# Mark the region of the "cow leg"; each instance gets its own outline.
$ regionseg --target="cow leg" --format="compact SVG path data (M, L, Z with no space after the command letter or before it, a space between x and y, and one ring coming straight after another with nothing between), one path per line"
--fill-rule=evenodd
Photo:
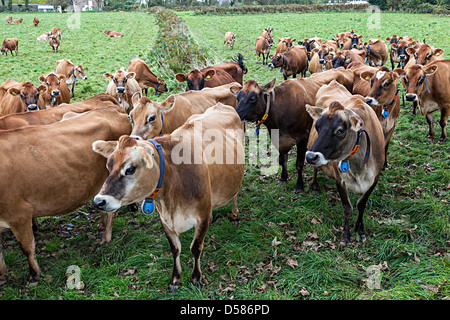
M39 235L39 225L37 219L38 218L34 218L33 217L32 222L33 233L35 237Z
M182 269L181 268L180 257L181 247L181 243L178 236L169 228L162 222L163 229L168 240L171 250L173 257L173 269L172 278L169 284L169 292L176 292L181 284L180 278Z
M447 105L442 108L441 109L441 113L440 124L442 131L441 138L440 136L439 142L445 142L447 138L446 131L446 127L450 111L450 105Z
M296 167L298 175L296 186L294 190L295 193L299 193L304 191L303 171L305 159L305 155L307 147L307 142L303 143L298 143L297 146L297 152Z
M198 222L195 231L194 238L191 244L191 252L193 256L194 260L194 265L191 280L192 284L197 287L201 287L203 285L201 282L202 277L201 273L200 262L200 258L203 248L203 244L207 233L209 222L209 218L212 216L210 211L207 216L207 217Z
M71 90L70 88L71 92L71 98L74 98L74 89L75 83L74 81L71 85Z
M434 133L433 120L433 116L431 113L426 115L426 120L428 124L429 128L429 134L425 137L428 138L434 138L435 132Z
M351 237L350 232L349 223L353 210L353 208L350 202L347 189L344 182L340 179L338 172L336 175L336 183L338 192L340 196L343 208L344 221L343 234L342 232L341 245L342 247L348 246L351 242Z
M373 191L377 183L379 178L379 173L378 175L375 179L374 182L370 188L358 199L357 204L358 214L357 221L355 227L355 231L358 233L360 242L364 243L366 239L365 236L364 226L363 221L363 214L365 210L367 202L369 197Z
M282 184L287 181L288 178L287 167L288 154L286 153L281 153L280 151L279 160L279 164L282 168L281 176L278 183L279 185Z
M227 213L227 215L232 223L234 224L238 224L239 220L239 212L237 204L237 193L232 199L232 211L231 213Z
M111 241L112 237L112 231L115 218L117 214L117 210L113 212L102 212L101 214L99 228L98 226L99 232L99 237L101 236L100 246Z
M315 166L314 169L313 178L310 189L312 191L320 192L320 188L318 183L317 180L318 169Z
M0 232L0 285L3 285L6 281L6 270L7 272L6 264L4 259L4 255L3 236L3 232Z
M417 103L417 101L413 101L411 105L412 113L414 115L416 115Z

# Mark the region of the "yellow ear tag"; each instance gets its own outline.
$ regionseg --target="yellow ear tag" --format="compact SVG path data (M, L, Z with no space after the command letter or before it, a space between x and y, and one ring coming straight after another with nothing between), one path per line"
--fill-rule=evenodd
M209 74L208 76L207 74L206 79L210 79L211 78Z
M365 76L367 77L364 79L369 80L371 79L370 76Z
M434 69L430 69L430 72L433 73L434 71Z

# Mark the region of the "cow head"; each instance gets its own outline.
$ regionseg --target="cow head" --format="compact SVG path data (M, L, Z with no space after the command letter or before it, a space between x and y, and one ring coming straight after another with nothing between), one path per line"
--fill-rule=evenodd
M410 56L414 56L416 60L416 64L425 65L430 62L433 56L440 56L444 53L443 49L437 48L433 48L429 45L425 43L422 43L417 49L413 47L407 48L406 51Z
M284 53L276 53L275 55L271 55L268 57L272 59L270 63L268 65L271 69L276 68L281 68L285 65L287 61L286 61Z
M319 58L319 64L325 64L329 61L332 61L334 54L335 53L333 48L325 45L321 45L321 46L315 54L317 54Z
M153 102L148 97L142 97L140 93L136 92L132 97L133 109L129 115L130 120L132 124L132 129L131 136L136 136L145 140L159 136L164 125L162 116L160 115L171 111L175 104L175 96L171 95L161 103Z
M371 71L365 71L360 75L361 79L365 80L370 82L370 90L365 99L367 104L371 106L383 105L387 105L391 103L397 93L397 84L399 76L398 73L391 71L387 68L383 66L379 70L375 72Z
M157 185L160 173L159 164L160 159L156 150L150 142L138 140L129 136L121 136L118 141L105 141L101 140L95 141L92 145L93 150L107 159L106 164L109 174L100 191L94 198L93 202L95 206L101 210L108 211L116 210L125 205L141 201L155 189Z
M50 44L57 44L58 38L57 36L52 34L53 35L49 35L49 40Z
M40 76L39 79L42 85L46 85L48 94L53 98L60 96L60 82L65 80L65 76L63 75L57 75L53 72L49 73L50 74Z
M74 65L72 73L76 79L87 80L87 75L86 77L85 72L82 63L77 66L75 66Z
M3 45L1 48L1 53L3 56L6 52L6 49Z
M420 94L425 90L427 90L427 77L431 76L435 73L438 68L437 64L429 64L426 66L416 64L405 70L397 68L393 71L402 76L401 81L406 91L405 98L409 101L417 101Z
M331 61L332 61L333 68L337 68L342 67L347 68L348 66L352 61L351 57L347 50L344 51L335 53Z
M306 48L308 60L312 59L311 58L310 54L311 52L314 48L313 46L315 42L315 39L309 40L310 39L305 39L302 41L297 42L299 43L297 44L302 45Z
M45 92L46 88L44 84L37 87L31 82L28 81L23 83L19 89L13 88L8 89L8 93L14 96L19 96L26 106L27 111L31 111L38 110L38 106L37 104L39 97L41 93Z
M273 35L269 35L264 38L268 41L269 47L272 47L273 45Z
M204 88L205 84L205 80L207 80L211 79L215 76L216 72L214 69L210 69L205 72L200 71L197 69L195 69L190 72L186 74L179 73L175 75L176 80L181 83L187 82L187 90L201 90Z
M234 86L229 89L234 94L235 94L238 101L238 106L237 104L236 110L241 120L244 121L255 122L261 120L265 112L267 100L270 97L264 97L271 91L272 91L275 85L276 78L275 78L264 86L260 86L256 81L252 80L248 80L245 82L243 87L239 86Z
M360 47L362 43L361 39L363 38L363 35L357 35L355 34L351 36L351 48L360 48Z
M337 33L333 40L335 40L337 43L339 48L342 50L345 44L345 43L349 37L350 36L346 33L339 33L338 35Z
M165 82L162 78L158 77L157 78L157 85L155 89L155 92L163 93L168 92L167 86Z
M410 44L406 41L402 40L395 43L391 44L391 50L392 52L397 54L398 57L401 61L405 63L409 58L410 57L408 53L407 54L407 49L409 48L411 44Z
M392 47L392 44L397 44L399 40L400 39L396 36L398 35L393 35L392 37L388 37L384 40L389 41L389 42Z
M124 68L120 68L115 74L105 73L104 76L105 78L111 81L115 84L117 94L124 94L126 91L127 80L134 79L135 75L135 72L130 72Z
M290 38L285 38L284 42L286 46L286 50L289 50L293 45L296 40L297 39L292 39L289 37Z
M326 165L329 161L338 162L346 158L351 152L357 140L358 132L364 124L362 119L356 113L351 110L345 109L339 102L335 101L330 104L328 108L323 108L306 105L306 110L315 121L315 125L318 135L313 145L306 154L306 159L307 163L318 166Z

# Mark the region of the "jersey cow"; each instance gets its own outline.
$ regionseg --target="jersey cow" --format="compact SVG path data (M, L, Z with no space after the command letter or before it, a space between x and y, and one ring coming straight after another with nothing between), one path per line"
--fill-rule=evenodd
M228 46L230 46L230 50L232 50L234 46L236 36L232 33L234 32L226 32L225 35L224 45L226 44L228 49Z
M138 83L135 79L135 73L129 71L123 67L122 67L113 74L109 73L105 73L104 76L109 82L106 91L106 93L111 95L118 100L123 109L128 113L130 112L133 106L131 99L134 93L138 92L142 93L141 89Z
M65 80L65 76L60 74L55 74L52 70L52 72L40 76L39 78L41 85L45 85L47 89L43 92L39 96L38 104L40 109L49 109L54 107L62 103L70 103L70 93L69 89L66 84Z
M72 99L74 96L74 90L75 84L77 80L87 80L83 66L83 64L76 65L67 59L56 60L56 73L61 74L65 76L65 81L70 90Z
M39 18L35 17L33 19L33 23L35 27L37 27L39 23Z
M135 79L138 83L143 93L147 96L148 94L148 88L153 87L155 90L155 95L162 93L168 92L168 90L165 82L162 78L158 77L152 72L147 64L143 60L137 57L129 61L128 72L135 72Z
M258 37L255 42L255 45L257 58L256 62L258 62L260 56L262 55L262 64L264 65L268 64L268 60L270 52L270 50L273 44L273 36L271 35L266 37L262 36Z
M18 53L18 39L16 38L8 38L3 40L1 50L2 55L8 54L8 51L10 51L11 55L15 55L13 53L13 50L16 54L17 57Z
M109 36L107 37L123 37L123 34L119 32L116 31L106 30L103 32Z
M0 116L12 113L16 113L30 111L39 109L38 104L39 95L44 92L47 88L44 84L37 87L30 81L26 81L19 83L11 79L7 79L6 82L0 85Z
M389 57L389 49L386 43L381 39L369 39L369 42L364 43L363 47L366 53L366 60L370 66L375 66L373 67L381 66L385 65Z
M271 57L272 59L268 66L272 69L275 68L280 68L283 73L284 80L291 76L296 79L298 73L301 77L305 77L308 69L308 60L306 48L303 46L294 46L287 51L283 53L277 53Z
M49 44L52 48L52 51L55 53L57 53L60 45L60 41L56 35L53 34L49 36Z

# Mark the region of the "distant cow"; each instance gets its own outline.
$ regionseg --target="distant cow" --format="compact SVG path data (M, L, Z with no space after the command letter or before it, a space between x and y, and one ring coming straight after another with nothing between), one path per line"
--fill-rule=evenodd
M123 34L119 32L115 31L105 30L104 33L108 35L110 37L123 37Z
M45 41L49 40L49 35L50 37L51 32L46 32L42 34L36 38L36 41Z
M129 61L128 72L135 72L135 79L138 83L141 89L146 96L148 95L148 88L153 87L155 90L155 95L158 95L158 93L164 93L168 91L165 81L161 78L156 76L150 69L148 65L143 60L137 57Z
M216 87L225 84L230 83L235 81L231 75L227 72L223 70L214 68L214 67L205 68L200 70L195 69L186 74L179 73L175 75L176 80L180 83L187 82L186 91L193 90L201 90L206 87Z
M62 36L62 32L60 28L58 27L52 27L51 30L51 34L52 34L58 37L59 40L61 40Z
M280 38L277 45L276 49L276 53L282 53L287 51L293 46L297 39L291 39L291 37L286 37L284 38Z
M421 113L426 116L426 119L429 126L429 133L427 138L434 138L433 118L432 113L437 110L440 110L441 116L439 123L441 127L442 131L439 141L443 142L447 140L446 127L450 111L450 59L438 60L424 66L417 64L412 66L407 69L395 69L395 71L402 76L402 83L406 91L406 99L413 102L418 101Z
M263 62L262 60L263 65L267 65L268 63L268 58L270 53L270 49L273 44L273 36L271 36L265 37L261 36L256 39L255 45L256 49L257 61L262 53Z
M40 109L49 109L59 105L63 103L70 103L70 92L65 81L65 76L60 74L55 74L53 70L51 73L41 75L39 78L41 85L44 85L48 88L43 92L41 93L38 102Z
M11 16L7 16L6 19L5 19L8 24L11 24L13 20L13 17Z
M56 60L56 73L61 74L65 76L65 81L70 90L72 99L74 96L74 87L77 80L86 80L87 78L84 71L83 64L76 65L67 59Z
M19 18L21 19L16 19L11 21L11 23L22 23L23 22L23 18Z
M16 54L17 57L18 53L18 39L16 38L8 38L3 40L1 50L2 55L6 54L7 56L7 52L10 51L11 55L13 55L13 50Z
M273 58L269 64L270 69L277 68L281 68L285 80L290 76L296 78L298 73L301 77L305 77L308 69L308 59L306 49L304 46L294 46L289 50L283 53L278 53L269 57Z
M346 68L353 62L360 62L364 63L366 54L364 50L354 49L350 49L352 50L343 50L340 52L335 53L334 58L333 56L332 62L333 68L337 68L342 67Z
M225 35L224 45L226 44L228 48L229 45L231 50L232 50L234 46L236 36L232 33L234 32L226 32Z
M376 67L385 65L389 57L389 49L386 43L381 39L369 39L369 42L364 43L363 47L366 52L366 60L369 65Z
M333 40L337 42L338 48L342 50L346 50L350 49L350 45L347 42L348 39L351 38L355 31L356 30L350 30L352 31L344 32L336 34ZM348 48L344 48L346 45L346 43Z
M58 52L59 44L60 46L60 41L57 36L56 36L52 34L52 35L49 36L49 44L52 48L52 50L54 53Z
M46 90L46 86L42 85L36 87L32 82L28 81L23 82L19 83L9 78L6 82L0 85L0 117L7 114L37 110L39 109L38 104L39 95Z
M35 17L33 19L33 23L35 27L37 27L39 23L39 18Z
M105 211L116 210L122 206L140 201L154 201L166 236L171 246L174 264L169 289L174 292L180 285L181 269L180 258L181 252L180 235L192 228L195 228L194 238L191 244L191 250L194 260L194 264L191 281L194 286L202 286L202 276L200 264L200 257L209 225L212 220L212 210L223 206L236 197L241 186L244 172L245 154L242 142L243 136L240 119L233 108L219 103L201 114L191 116L183 126L170 134L155 138L153 141L137 140L128 136L123 136L117 141L97 141L93 143L93 150L107 158L107 167L110 173L93 203L100 209ZM198 143L192 142L211 132L217 135L212 141ZM174 155L181 149L186 158L180 163L174 162ZM201 155L200 160L193 161L197 154ZM161 176L161 184L157 183Z
M272 31L275 29L268 27L270 28L263 29L262 32L262 36L264 37L268 37L272 36Z
M113 74L109 73L105 73L104 76L109 82L107 88L105 92L111 95L117 99L124 110L129 113L133 107L131 99L133 95L137 92L142 93L141 89L138 83L135 79L135 72L130 72L126 69L122 67Z

